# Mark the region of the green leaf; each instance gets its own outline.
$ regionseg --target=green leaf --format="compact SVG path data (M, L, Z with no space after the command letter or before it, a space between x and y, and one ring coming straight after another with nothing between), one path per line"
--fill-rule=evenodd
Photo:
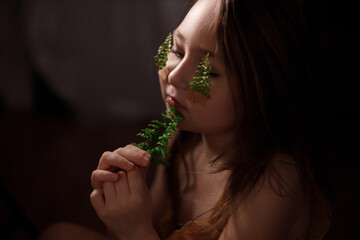
M152 120L150 124L148 124L148 128L143 129L136 135L145 139L145 141L141 143L133 144L136 146L148 152L152 156L151 160L157 163L163 165L167 164L167 160L170 155L168 151L168 142L171 136L171 132L175 132L178 124L182 117L181 113L173 106L168 103L169 110L166 114L162 113L161 115L163 121L156 120Z
M154 58L155 62L155 66L157 66L159 70L160 70L166 66L166 64L168 57L168 53L170 52L172 37L172 33L169 33L165 40L160 46L157 54Z
M210 87L211 85L209 80L211 71L211 67L208 60L209 54L208 52L203 58L198 67L198 70L195 71L201 75L192 78L196 81L191 81L190 84L190 88L195 91L200 93L208 98L210 98Z

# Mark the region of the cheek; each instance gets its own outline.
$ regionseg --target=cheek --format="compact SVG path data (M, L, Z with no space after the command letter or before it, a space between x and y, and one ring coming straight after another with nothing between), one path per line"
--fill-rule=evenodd
M223 99L222 101L219 101L213 104L215 105L210 109L210 113L208 117L206 118L210 119L214 119L214 122L216 122L216 124L222 125L226 128L228 128L232 126L234 122L234 115L232 109L233 109L230 101L227 101L227 99Z
M187 97L191 104L197 104L201 106L202 107L206 106L206 104L208 100L209 99L200 93L195 91L189 91L188 95Z
M213 91L213 96L215 97L208 102L209 106L209 114L207 118L210 119L214 119L214 121L218 124L222 124L224 127L229 128L233 126L234 126L235 119L235 115L233 111L233 103L230 96L230 92L225 88L224 89L220 89L222 90L218 92Z
M227 131L231 129L235 126L234 115L231 101L227 98L222 98L218 98L209 100L204 107L198 104L192 108L188 117L189 123L193 124L193 126L201 132L212 132Z

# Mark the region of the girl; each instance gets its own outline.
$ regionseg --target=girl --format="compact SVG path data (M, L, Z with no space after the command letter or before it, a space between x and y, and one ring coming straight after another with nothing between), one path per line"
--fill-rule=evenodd
M169 167L158 167L155 178L149 191L144 175L152 157L146 152L131 145L106 153L101 157L98 168L92 174L93 191L90 197L92 205L108 229L110 238L119 239L247 239L322 239L329 227L329 210L326 199L318 188L310 171L310 160L317 161L310 140L308 118L313 65L309 56L313 51L304 9L300 0L247 1L243 0L198 0L179 26L174 30L171 51L165 68L159 72L159 80L163 99L177 108L183 116L169 146L171 154ZM205 99L193 92L189 85L198 64L206 53L210 53L209 61L212 67L210 97ZM107 239L103 235L72 225L63 225L61 231L71 231L74 238Z

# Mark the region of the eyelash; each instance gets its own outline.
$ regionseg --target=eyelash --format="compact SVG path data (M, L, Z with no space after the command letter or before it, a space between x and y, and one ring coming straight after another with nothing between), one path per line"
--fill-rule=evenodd
M184 53L182 53L178 51L177 51L173 48L171 48L170 52L176 55L177 57L182 58L184 57Z
M211 72L210 73L209 75L214 78L215 78L219 76L219 74Z
M170 52L176 55L176 57L181 58L183 58L185 54L180 52L173 47L175 46L172 46L170 50ZM219 75L219 74L211 72L209 75L214 78L218 77Z

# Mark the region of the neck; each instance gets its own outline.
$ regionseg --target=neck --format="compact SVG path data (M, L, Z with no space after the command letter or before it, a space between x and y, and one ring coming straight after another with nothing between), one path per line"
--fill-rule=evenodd
M212 160L214 156L218 156L224 153L224 151L226 148L230 143L233 136L233 132L226 132L228 133L216 134L201 134L201 141L200 145L202 149L203 154L207 154L205 155L211 158Z

